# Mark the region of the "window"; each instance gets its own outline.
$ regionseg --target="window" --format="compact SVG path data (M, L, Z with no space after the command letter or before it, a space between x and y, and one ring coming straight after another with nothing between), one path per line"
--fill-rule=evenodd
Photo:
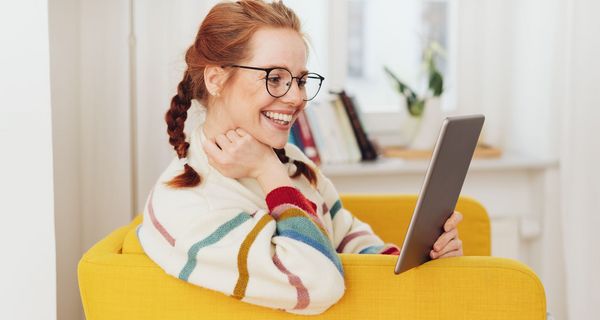
M447 85L450 78L449 67L449 45L448 28L449 6L448 1L418 0L392 1L376 0L352 0L347 2L347 57L346 88L355 95L364 112L398 112L404 102L402 97L397 93L383 70L384 65L388 67L418 92L423 92L427 85L425 75L422 70L422 53L434 41L441 45L446 53L446 57L436 59L437 65L444 76ZM446 100L446 109L450 108Z

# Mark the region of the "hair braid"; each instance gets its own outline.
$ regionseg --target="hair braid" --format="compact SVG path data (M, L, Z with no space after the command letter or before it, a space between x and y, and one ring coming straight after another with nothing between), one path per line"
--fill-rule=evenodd
M189 143L185 141L184 125L187 118L187 112L191 105L193 97L193 84L192 79L188 71L186 71L182 80L178 85L177 90L177 94L172 98L170 107L165 116L165 120L167 124L167 132L169 136L169 142L174 148L177 153L179 159L185 158L189 147ZM192 187L197 185L202 181L199 175L187 162L184 166L184 172L171 180L166 184L172 187Z
M297 160L293 160L293 164L297 167L296 171L290 177L295 178L301 174L309 181L312 186L316 186L317 182L317 177L316 173L313 168L301 161ZM277 149L273 149L281 162L285 164L289 162L290 158L286 154L284 149Z

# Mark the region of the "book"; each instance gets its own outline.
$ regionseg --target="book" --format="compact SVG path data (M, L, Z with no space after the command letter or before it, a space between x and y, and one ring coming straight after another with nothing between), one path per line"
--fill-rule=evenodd
M347 95L345 91L343 90L338 94L342 102L348 117L350 121L351 126L361 154L361 159L366 161L373 160L377 159L377 152L374 146L371 141L370 141L358 114L355 99Z
M326 147L327 143L325 139L323 131L319 124L318 117L319 117L317 109L322 107L322 103L317 102L313 102L310 107L306 108L303 112L304 112L310 125L312 134L313 134L313 139L318 152L321 163L333 163L332 158L331 151Z
M319 153L323 155L322 149L327 155L327 157L320 159L324 162L329 163L342 163L349 162L350 156L345 146L343 135L341 131L341 125L334 109L333 102L329 101L321 103L317 106L311 106L314 116L317 121L316 126L318 126L323 140L323 144L319 146Z
M290 136L293 137L294 143L298 148L304 152L304 146L303 142L301 138L301 135L298 123L297 121L293 123L293 124L290 131Z
M293 144L297 146L298 146L297 138L295 137L293 129L292 131L291 129L289 135L288 139L288 143Z
M358 143L352 128L348 114L345 109L344 103L340 95L339 94L333 102L335 114L338 120L340 130L343 140L339 143L343 143L347 151L348 157L348 162L357 162L361 160L361 153L359 148Z
M316 165L320 164L320 158L318 152L307 117L304 111L301 111L298 115L296 123L298 128L299 138L303 146L303 151L308 158L312 160Z

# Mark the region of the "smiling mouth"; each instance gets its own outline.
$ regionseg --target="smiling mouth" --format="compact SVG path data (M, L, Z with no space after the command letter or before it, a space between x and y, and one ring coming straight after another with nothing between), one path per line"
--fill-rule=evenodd
M263 111L265 112L261 112L264 116L274 123L283 126L288 126L291 122L293 118L293 115L286 114L273 112L269 111Z

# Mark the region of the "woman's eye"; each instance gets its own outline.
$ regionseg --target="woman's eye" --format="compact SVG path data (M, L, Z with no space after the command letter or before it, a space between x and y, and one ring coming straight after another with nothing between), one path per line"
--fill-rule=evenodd
M281 77L277 76L273 76L271 77L270 77L266 80L270 83L268 84L273 84L275 85L280 83L281 79Z
M307 81L305 80L307 79L302 79L298 81L298 86L301 88L305 87Z

